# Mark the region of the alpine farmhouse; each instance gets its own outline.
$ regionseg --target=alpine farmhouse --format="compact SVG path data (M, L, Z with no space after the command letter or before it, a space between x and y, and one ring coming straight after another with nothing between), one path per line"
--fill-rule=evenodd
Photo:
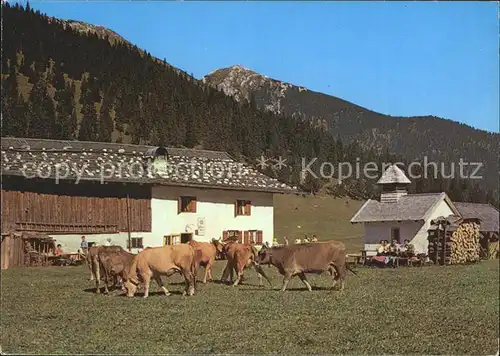
M369 199L364 204L352 218L350 223L362 223L364 227L364 249L368 256L376 254L376 250L381 240L389 240L395 239L402 244L406 238L414 245L416 253L428 254L428 231L431 226L431 221L439 217L447 217L453 215L459 218L470 219L470 218L479 219L481 225L480 230L482 237L481 244L486 247L490 241L498 241L499 229L499 211L490 204L464 203L454 203L445 192L436 193L408 194L407 187L411 182L400 168L393 164L383 173L377 184L381 186L382 190L379 200Z
M66 252L77 252L83 234L90 243L104 244L107 238L111 238L111 243L129 249L134 253L144 248L186 242L190 240L205 241L234 236L243 242L272 243L274 230L273 194L300 194L299 190L267 176L250 166L236 161L225 152L106 143L15 138L2 138L2 233L13 231L36 231L54 237Z

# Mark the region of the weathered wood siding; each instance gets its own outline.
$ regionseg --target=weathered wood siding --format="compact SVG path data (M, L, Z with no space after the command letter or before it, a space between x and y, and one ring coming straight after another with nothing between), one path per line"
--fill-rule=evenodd
M78 184L46 182L39 180L30 180L19 178L4 178L1 191L2 207L2 232L12 230L39 231L50 233L99 233L123 231L127 231L127 192L129 196L130 227L131 231L151 232L151 190L149 186L114 184L106 184L82 182Z
M24 265L24 243L22 239L9 234L7 235L3 235L2 238L0 250L1 252L1 269L7 269L10 267L16 267Z

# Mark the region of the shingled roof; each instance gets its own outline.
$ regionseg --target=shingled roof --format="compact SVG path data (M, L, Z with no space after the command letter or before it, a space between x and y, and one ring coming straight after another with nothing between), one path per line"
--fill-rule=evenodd
M495 207L490 204L471 203L465 202L455 202L455 205L459 211L461 215L465 218L478 218L481 220L480 229L481 231L490 232L499 232L499 211Z
M36 177L48 179L56 179L56 170L58 170L60 179L97 181L189 186L194 187L244 190L280 193L300 193L299 189L290 186L266 175L249 165L235 160L225 152L176 148L166 148L167 154L165 169L158 170L152 163L159 148L154 146L78 141L71 141L1 137L2 156L1 175Z
M376 200L369 199L360 209L351 220L352 223L394 221L413 221L426 220L433 209L440 201L445 200L449 203L453 210L453 204L449 199L445 193L430 193L426 194L414 194L402 196L397 202L391 203L383 203Z

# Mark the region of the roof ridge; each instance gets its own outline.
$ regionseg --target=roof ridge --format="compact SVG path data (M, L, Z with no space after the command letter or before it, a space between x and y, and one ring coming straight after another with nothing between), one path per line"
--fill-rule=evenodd
M136 149L143 148L151 149L161 147L157 145L136 144L126 143L108 142L94 141L72 140L51 139L39 138L10 137L1 136L2 144L2 148L9 148L3 145L4 141L12 140L27 141L27 143L32 142L36 142L57 143L61 144L68 143L68 144L75 143L79 145L92 145L92 144L108 146L123 146L131 149L136 148ZM194 152L198 152L215 153L224 154L232 159L236 161L227 151L222 150L222 151L203 149L199 149L184 147L180 147L164 146L168 151L169 149L176 150L185 150ZM12 150L19 150L19 148L15 148ZM81 151L81 149L76 148L76 150Z
M434 193L431 192L427 193L416 193L404 195L403 197L412 196L416 196L433 195L441 195L446 193L444 192L440 192Z

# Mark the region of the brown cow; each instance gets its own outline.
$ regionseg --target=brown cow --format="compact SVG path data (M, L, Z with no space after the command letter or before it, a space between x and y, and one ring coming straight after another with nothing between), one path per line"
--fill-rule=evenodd
M96 293L100 293L100 283L101 277L100 272L102 271L105 283L105 292L108 293L108 277L110 277L107 272L106 268L104 268L102 261L102 255L108 253L115 252L119 253L126 252L121 246L93 246L88 249L86 258L87 264L90 267L92 276L95 281L96 285ZM118 283L118 279L116 274L114 277L114 283L115 287Z
M133 260L136 255L123 250L124 251L106 251L98 253L99 258L107 276L110 276L114 278L119 277L122 281L128 277ZM124 288L122 285L122 291ZM106 290L107 293L107 287Z
M344 281L348 270L356 274L346 263L346 249L343 243L336 241L328 241L324 242L309 243L267 248L262 248L256 259L256 264L270 264L275 266L284 277L281 291L285 291L290 279L296 274L311 292L312 288L306 278L305 273L321 274L327 270L331 275L333 280L333 289L340 279L340 290L344 290Z
M147 298L149 294L149 286L151 278L154 278L167 296L171 294L163 284L161 279L161 275L165 275L168 277L178 272L182 274L186 281L186 289L183 294L191 296L195 293L196 273L196 263L199 253L194 248L187 244L177 244L175 245L167 245L160 247L154 247L145 249L135 256L128 274L124 278L124 285L128 297L133 297L137 289L140 277L144 283L145 292L143 298Z
M191 246L196 250L201 250L197 257L197 268L204 265L205 271L203 283L206 283L208 277L212 281L212 267L216 257L217 252L222 252L223 246L220 241L214 239L210 242L200 242L191 240L187 243Z
M243 244L230 241L224 245L223 253L224 252L227 259L227 263L222 275L221 280L222 282L226 281L230 274L231 282L233 281L233 269L236 273L236 279L233 284L234 287L239 284L243 277L243 270L253 266L258 273L259 281L259 285L262 286L262 277L263 275L271 286L272 284L260 266L256 265L254 262L258 254L258 253L255 247L249 244Z

